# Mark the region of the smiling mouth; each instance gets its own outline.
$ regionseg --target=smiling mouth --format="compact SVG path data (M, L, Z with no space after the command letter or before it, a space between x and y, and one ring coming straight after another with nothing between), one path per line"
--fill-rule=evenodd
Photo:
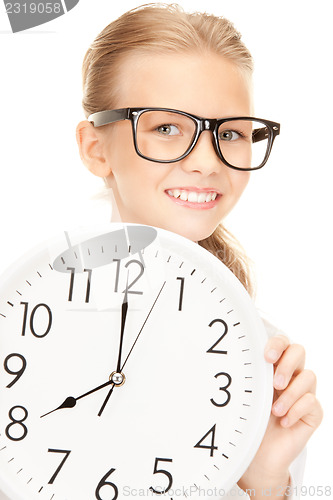
M219 193L213 190L209 191L195 191L179 189L169 189L165 191L170 197L186 202L200 204L206 204L212 202L214 202L217 198L221 196Z

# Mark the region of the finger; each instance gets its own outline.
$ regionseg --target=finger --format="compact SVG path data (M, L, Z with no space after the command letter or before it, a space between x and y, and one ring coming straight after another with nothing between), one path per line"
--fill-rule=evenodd
M314 431L320 424L323 418L323 411L321 406L314 394L310 393L306 393L291 407L286 416L281 419L281 425L284 427L291 427L297 423L301 421L304 423Z
M293 376L297 375L304 369L305 361L305 351L303 346L296 344L292 344L285 350L283 354L280 358L276 366L273 382L274 388L278 390L282 390L286 388L290 382Z
M265 359L269 362L276 363L283 353L286 350L290 343L289 339L283 335L276 335L268 340L265 349Z
M311 394L315 394L316 386L316 376L312 371L308 370L303 370L298 376L294 378L287 388L285 389L274 403L272 409L273 414L277 416L281 417L287 414L294 405L307 393Z

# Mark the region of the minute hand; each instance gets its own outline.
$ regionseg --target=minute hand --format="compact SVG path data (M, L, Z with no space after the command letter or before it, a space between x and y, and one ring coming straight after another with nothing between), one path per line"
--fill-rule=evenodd
M116 370L119 374L121 370L121 359L123 342L125 326L128 308L128 274L127 276L127 280L124 298L122 305L121 312L121 329L120 336L119 351L117 365L117 366Z
M128 360L129 356L130 356L137 341L155 305L165 285L166 281L164 281L161 288L158 293L157 297L156 297L154 302L151 307L147 316L144 321L132 346L125 360L120 369L120 372L122 372ZM114 385L110 390L102 406L99 411L98 416L101 416L108 401L113 391Z
M133 344L123 364L121 368L121 372L123 370L134 347L145 325L156 303L165 285L166 281L164 281L160 290L144 322Z

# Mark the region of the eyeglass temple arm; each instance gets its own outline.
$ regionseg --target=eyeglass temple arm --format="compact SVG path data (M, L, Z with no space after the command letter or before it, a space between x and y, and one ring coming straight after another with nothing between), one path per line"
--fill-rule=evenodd
M262 127L260 128L254 129L252 132L252 143L254 143L267 139L269 136L269 129L266 127ZM274 136L279 134L280 130L279 125L275 123L273 127L274 131L273 132Z
M263 128L258 128L253 130L252 133L252 143L254 143L267 139L269 136L269 131L267 127L261 127Z
M95 127L99 127L108 124L127 119L129 116L129 108L121 108L123 109L110 110L102 111L91 114L88 119Z

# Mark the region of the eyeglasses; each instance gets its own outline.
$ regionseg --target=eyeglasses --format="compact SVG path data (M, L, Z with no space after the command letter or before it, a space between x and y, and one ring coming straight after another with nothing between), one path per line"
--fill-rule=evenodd
M254 170L262 168L268 160L275 137L280 134L280 124L272 121L250 117L235 117L219 119L202 118L185 112L166 108L123 108L119 109L102 111L91 114L88 119L94 126L98 127L123 120L130 120L132 124L133 137L136 153L142 158L159 163L172 163L182 160L191 153L203 131L211 131L214 139L213 143L217 155L224 164L231 168L239 170Z

